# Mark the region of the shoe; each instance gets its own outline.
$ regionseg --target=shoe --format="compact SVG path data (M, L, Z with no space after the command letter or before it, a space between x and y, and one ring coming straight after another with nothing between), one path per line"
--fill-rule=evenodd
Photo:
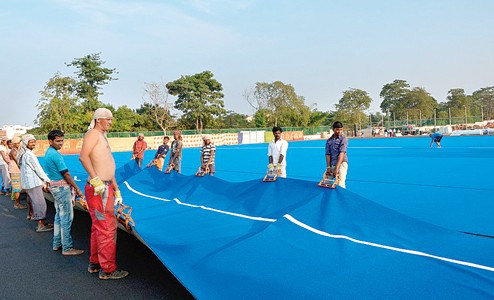
M14 209L25 209L28 207L25 205L20 204L18 205L14 205Z
M88 272L91 273L96 273L100 271L101 269L101 268L100 264L89 263L88 268Z
M53 224L52 226L48 226L51 224L46 224L42 226L39 226L37 227L36 232L45 232L52 231L53 229Z
M105 280L110 279L120 279L125 277L128 276L129 273L127 271L121 270L116 270L110 273L107 273L102 270L100 270L99 273L99 279Z
M81 250L73 248L68 251L64 251L63 250L62 255L68 256L72 256L79 255L85 252L83 251L85 250Z

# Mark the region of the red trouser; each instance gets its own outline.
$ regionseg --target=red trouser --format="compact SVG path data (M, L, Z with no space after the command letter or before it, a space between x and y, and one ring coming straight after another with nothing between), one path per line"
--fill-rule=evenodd
M117 221L114 212L114 194L113 187L107 183L107 189L103 195L94 196L94 187L86 183L85 189L85 193L90 215L92 220L90 247L90 255L89 262L95 264L99 264L104 272L111 273L117 269L116 260Z

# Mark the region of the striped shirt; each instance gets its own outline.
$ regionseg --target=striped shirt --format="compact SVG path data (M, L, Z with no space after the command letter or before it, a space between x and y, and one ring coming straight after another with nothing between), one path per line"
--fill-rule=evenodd
M201 149L201 154L203 158L203 162L206 163L214 164L214 157L213 157L211 162L209 162L212 152L216 150L216 148L214 144L211 143L207 145L203 145Z
M42 168L36 156L32 151L28 149L22 157L21 172L21 184L24 189L29 189L37 187L42 185L44 181L49 183L50 180Z

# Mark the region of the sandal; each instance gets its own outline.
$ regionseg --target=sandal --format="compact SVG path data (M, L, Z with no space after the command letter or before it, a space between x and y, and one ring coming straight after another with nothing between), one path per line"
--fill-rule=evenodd
M25 209L28 207L25 205L19 204L15 204L14 207L14 209Z
M44 232L51 231L53 230L53 226L50 227L49 224L46 224L40 227L40 226L37 227L36 232Z

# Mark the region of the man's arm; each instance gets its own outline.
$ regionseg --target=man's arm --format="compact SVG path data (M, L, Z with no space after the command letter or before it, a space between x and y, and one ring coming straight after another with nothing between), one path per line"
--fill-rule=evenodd
M0 151L0 153L4 161L7 163L10 161L9 157L7 156L5 151Z
M269 143L268 146L268 160L269 164L273 164L272 150L271 147L272 147L271 144L273 143Z
M340 152L338 156L338 158L335 168L335 172L334 170L335 175L338 175L339 170L340 166L344 159L346 152Z
M39 162L36 157L29 155L26 160L26 163L42 181L49 183L50 180L44 171L39 163Z
M98 176L95 171L91 160L90 155L93 149L97 143L99 138L99 133L94 129L87 132L83 140L83 143L79 158L80 161L90 178L94 178Z
M68 170L65 172L63 172L63 176L65 181L71 185L75 190L77 196L82 196L83 194L82 192L73 179L71 175Z
M326 154L326 167L327 165L326 173L331 174L331 164L330 166L331 160L331 154Z
M213 150L211 152L210 160L209 158L208 164L209 164L214 161L215 156L215 152L217 151Z

